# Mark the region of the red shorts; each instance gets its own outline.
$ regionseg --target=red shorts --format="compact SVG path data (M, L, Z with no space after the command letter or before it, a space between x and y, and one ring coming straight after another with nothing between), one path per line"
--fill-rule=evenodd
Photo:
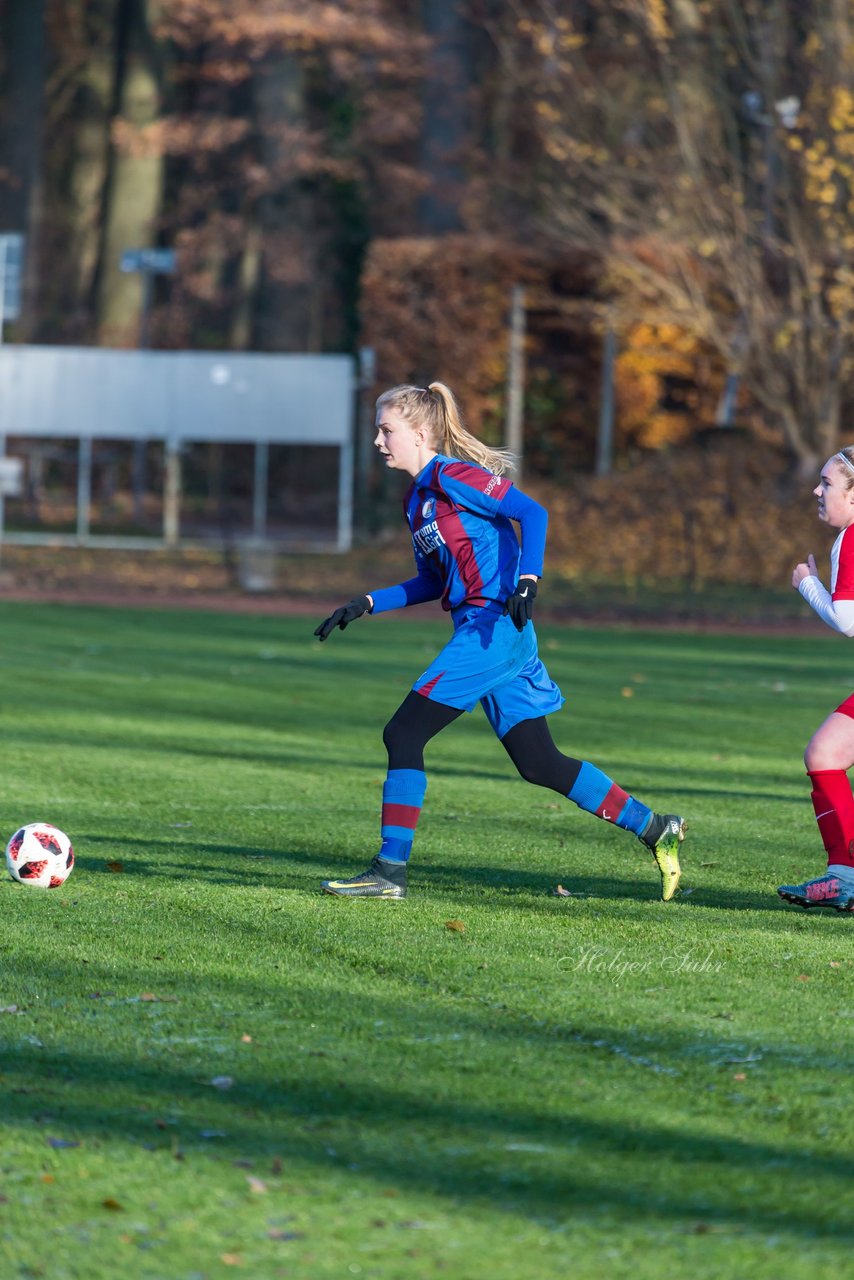
M839 713L854 719L854 694L852 694L841 704L835 709Z

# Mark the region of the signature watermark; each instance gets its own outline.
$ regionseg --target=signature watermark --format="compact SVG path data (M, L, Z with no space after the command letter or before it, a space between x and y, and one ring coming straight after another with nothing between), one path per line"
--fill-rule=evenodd
M628 976L663 973L672 974L715 974L721 971L724 962L716 958L713 950L692 949L665 951L645 954L638 958L631 958L622 947L616 950L596 945L589 945L573 955L565 955L558 958L558 964L565 971L608 978L616 983Z

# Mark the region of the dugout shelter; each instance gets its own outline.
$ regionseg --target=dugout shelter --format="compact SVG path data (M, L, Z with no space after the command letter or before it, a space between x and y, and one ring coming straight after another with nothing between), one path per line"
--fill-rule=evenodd
M16 441L37 438L77 442L76 532L72 534L3 532L0 494L0 536L9 542L126 547L173 547L188 542L181 537L182 450L194 443L249 444L254 452L251 537L267 540L268 466L271 445L311 445L332 448L329 471L334 476L337 460L337 519L331 545L343 552L352 544L354 451L353 444L357 383L355 360L347 355L306 355L181 351L129 351L98 348L0 345L0 455L14 455ZM163 451L162 535L158 538L103 535L90 530L93 445L96 441L161 442Z

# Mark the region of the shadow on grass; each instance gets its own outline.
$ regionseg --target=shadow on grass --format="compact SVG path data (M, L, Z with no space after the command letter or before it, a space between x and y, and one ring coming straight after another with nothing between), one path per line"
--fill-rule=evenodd
M88 851L78 859L79 873L115 876L108 863L120 858L124 876L173 878L178 873L184 882L196 880L205 885L262 885L271 891L284 890L319 895L323 878L360 873L371 855L328 856L305 848L270 852L268 845L176 843L169 840L122 840L118 849L116 839L95 834L80 837L80 846ZM528 868L509 868L498 865L464 866L433 861L413 863L409 876L410 893L458 901L461 895L477 894L478 905L488 904L491 895L496 907L518 906L521 911L553 914L560 904L553 893L558 880L564 882L572 898L641 904L661 903L657 873L651 868L647 884L614 873L588 874L556 871L552 877ZM679 894L666 909L672 913L705 909L763 913L762 925L767 928L769 912L780 916L779 928L789 928L785 922L808 914L780 901L773 886L745 892L712 885L691 887L689 863L684 876L691 894ZM848 914L815 910L811 919L837 919L841 927L854 925ZM97 846L104 846L104 861L99 861L90 855ZM373 909L383 910L382 904L371 904ZM640 855L646 867L646 854Z
M176 1066L165 1047L156 1066L120 1052L53 1051L28 1045L4 1054L0 1116L7 1130L32 1128L95 1148L126 1142L172 1157L174 1140L183 1158L284 1158L286 1179L308 1168L358 1171L351 1176L387 1187L523 1214L537 1220L565 1221L579 1211L609 1212L621 1220L695 1223L699 1219L751 1231L769 1231L813 1241L820 1237L854 1243L854 1229L833 1214L839 1193L854 1175L854 1160L731 1135L704 1135L685 1094L677 1099L667 1126L646 1124L633 1115L599 1120L579 1101L539 1108L524 1101L496 1103L451 1089L385 1087L369 1075L326 1065L324 1053L292 1055L273 1079L247 1063L230 1092L213 1090L196 1071ZM386 998L383 1011L410 1031L402 1040L448 1039L448 1010L425 1007L417 1012L417 1038L412 1005ZM326 993L329 1023L370 1022L378 1007L369 997ZM495 1033L503 1051L535 1053L545 1031L529 1022L517 1021ZM685 1043L662 1035L654 1046L643 1040L642 1051L685 1057ZM483 1022L454 1011L453 1025L491 1034ZM805 1191L825 1207L823 1220L805 1204ZM601 1044L583 1043L580 1051L601 1060ZM66 1152L60 1157L74 1168L78 1156ZM552 1027L548 1050L559 1053ZM626 1041L625 1031L615 1031L611 1039Z
M120 841L123 873L132 876L173 876L178 868L184 880L201 879L204 883L243 884L261 877L270 889L318 892L324 876L358 874L373 855L326 855L305 848L271 852L268 846L236 844L188 843L151 839ZM495 866L462 866L432 862L413 864L410 880L416 890L450 898L476 890L495 893L497 904L506 905L509 894L524 897L526 907L531 896L541 896L549 903L556 881L530 869ZM611 875L571 877L575 893L606 899L658 900L658 877L652 869L648 893L637 882ZM108 864L117 854L116 839L95 834L80 837L80 846L90 852L99 845L106 847L103 863L81 855L78 866L88 873L114 874Z

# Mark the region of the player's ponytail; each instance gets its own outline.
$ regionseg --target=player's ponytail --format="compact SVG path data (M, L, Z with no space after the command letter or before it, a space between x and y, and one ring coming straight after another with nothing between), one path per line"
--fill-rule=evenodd
M440 382L432 382L427 389L438 400L440 408L441 438L439 451L451 457L474 462L497 475L502 475L515 466L515 457L510 451L487 446L468 431L464 425L458 403L450 388Z
M386 391L377 399L377 414L385 405L410 421L423 425L428 431L432 445L438 452L457 459L473 462L498 475L502 475L514 467L516 459L512 451L489 447L468 431L464 425L458 402L449 387L439 382L433 382L426 388L405 384Z

